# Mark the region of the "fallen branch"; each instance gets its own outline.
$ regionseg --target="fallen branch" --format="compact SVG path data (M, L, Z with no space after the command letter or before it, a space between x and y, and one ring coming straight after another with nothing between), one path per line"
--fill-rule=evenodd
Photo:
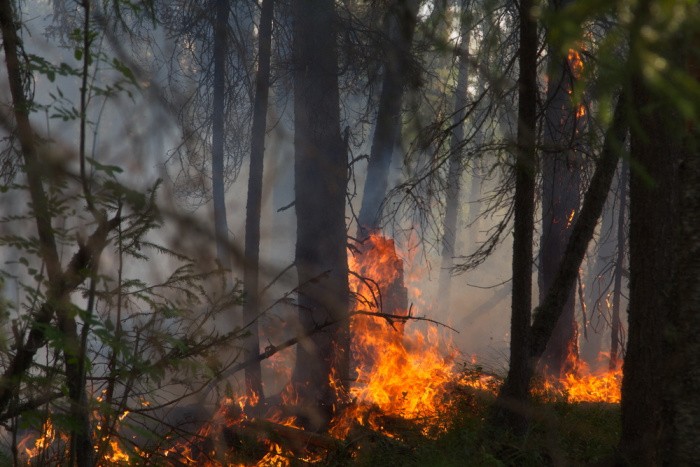
M240 427L234 426L228 428L241 433L238 434L248 434L252 431L276 441L279 439L289 442L293 451L302 451L309 446L324 449L329 451L343 448L344 444L340 441L330 436L308 431L302 429L265 420L251 420L242 422Z

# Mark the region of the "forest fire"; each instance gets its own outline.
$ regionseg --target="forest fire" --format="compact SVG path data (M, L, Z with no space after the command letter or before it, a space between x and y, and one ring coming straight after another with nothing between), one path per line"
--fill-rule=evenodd
M156 458L179 465L269 465L282 466L290 464L290 459L300 459L307 463L322 462L325 453L343 446L348 449L348 440L367 433L401 441L401 428L409 427L431 438L448 429L448 419L444 415L453 409L455 390L466 387L492 394L498 391L499 378L478 372L460 371L456 363L458 352L442 340L436 323L429 322L426 331L414 330L409 322L422 319L412 315L403 283L403 260L398 256L393 240L377 235L373 235L349 255L350 289L355 298L350 326L352 338L352 382L346 390L338 389L338 399L343 406L331 423L328 434L311 433L302 429L292 411L285 409L295 406L297 397L292 385L288 384L280 395L280 404L268 406L263 416L254 417L249 409L259 404L256 396L251 401L246 397L224 399L212 419L201 428L196 435L156 452L148 452L135 447L125 450L122 440L101 437L100 417L95 413L97 439L95 449L101 463L109 465L126 463L136 458L143 460ZM546 398L565 398L569 402L619 402L621 371L591 372L585 363L575 360L572 372L556 380L546 380L532 392ZM28 437L20 443L28 459L34 459L53 444L68 442L67 438L58 436L49 418L42 428L41 436L32 440ZM122 423L130 414L126 411L117 417L116 423Z

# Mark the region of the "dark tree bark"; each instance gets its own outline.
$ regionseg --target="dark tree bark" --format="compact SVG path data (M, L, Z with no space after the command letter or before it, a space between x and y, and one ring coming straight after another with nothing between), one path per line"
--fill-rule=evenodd
M495 418L496 423L511 427L515 432L524 433L527 426L525 411L528 397L530 376L528 350L529 346L532 293L532 274L536 156L535 149L536 133L537 83L537 21L530 15L534 5L533 0L521 0L519 10L520 21L519 86L517 146L515 170L516 176L514 202L514 240L513 245L510 362L507 378L499 393Z
M697 401L697 394L685 393L683 386L694 378L692 373L685 373L686 365L698 357L684 354L693 346L686 347L684 327L692 325L697 316L686 306L692 303L692 297L674 297L676 267L680 258L691 252L679 251L676 242L685 242L678 234L679 224L684 221L679 209L681 164L687 140L682 116L672 99L660 92L654 83L647 82L641 68L633 71L632 90L637 114L631 135L630 211L629 238L630 270L630 298L628 312L628 344L623 368L622 397L622 426L621 449L627 464L643 466L660 465L674 455L668 452L666 460L662 450L663 436L673 430L674 419L663 411L665 398L671 407L685 402L671 400L671 395ZM640 31L653 17L651 2L641 2L635 12L635 24L631 34L630 49L650 47ZM656 45L671 67L679 67L679 50L666 39ZM683 311L688 312L688 322L677 322ZM690 328L696 335L692 337L697 343L697 329ZM691 358L689 362L680 362L679 358ZM696 463L696 457L686 465Z
M617 249L615 266L614 271L614 279L612 309L611 338L609 369L613 370L617 368L619 364L619 357L621 341L621 331L620 306L622 291L622 280L625 254L626 238L625 225L627 206L627 193L628 175L629 167L627 161L624 159L620 168L619 197L619 208L617 226Z
M260 351L258 317L259 319L259 263L260 229L263 179L263 163L265 148L266 122L269 90L273 7L274 0L263 0L262 4L258 38L258 64L253 115L250 168L248 187L246 211L244 265L244 288L247 297L243 310L243 319L250 333L245 342L245 346L248 358L258 355ZM264 398L260 362L247 366L245 371L246 391L249 398L256 394L259 398Z
M642 72L646 63L641 59L633 75L633 91L638 115L633 128L631 146L629 251L630 255L630 293L627 349L622 388L622 428L621 451L628 465L696 465L700 456L700 326L700 177L700 134L697 118L688 118L688 104L697 112L698 100L689 104L687 97L668 93L669 82L660 83ZM661 41L650 43L643 31L647 24L655 24L657 17L653 2L641 2L636 10L629 48L661 55L666 61L664 78L683 74L684 85L700 83L700 62L697 57L697 23L689 19ZM698 5L687 6L684 18L698 18Z
M675 243L678 265L672 281L671 305L672 313L665 334L669 348L669 358L664 358L667 368L667 387L665 418L664 460L667 465L695 465L700 457L700 361L700 274L700 128L696 121L690 124L686 135L677 135L685 146L682 150L683 161L680 167L680 218L678 226L680 232ZM696 82L700 82L700 62L696 61L688 67Z
M635 102L640 112L638 117L640 130L633 132L631 142L631 156L635 166L630 180L630 290L628 341L622 388L622 419L623 423L622 448L630 465L657 465L660 461L658 450L662 423L661 408L665 361L659 357L663 349L663 330L669 316L668 302L671 291L670 279L676 252L669 236L678 221L677 206L678 152L668 123L678 120L678 116L671 117L661 110L649 111L653 100L640 79L635 79L633 89Z
M301 341L297 347L297 361L292 378L306 412L301 420L308 429L324 429L332 414L335 394L330 382L331 374L343 385L348 377L348 309L349 301L345 219L345 199L347 179L347 156L345 146L340 134L338 76L336 44L336 19L332 0L296 0L294 4L293 50L294 66L295 158L295 181L297 224L296 262L299 284L299 311L304 333L309 333L314 328L332 321L337 323Z
M541 156L542 184L542 234L540 242L538 279L540 304L552 285L565 250L574 220L580 206L580 155L575 150L583 124L571 96L576 78L574 68L576 64L550 46L550 56L547 103L544 115L544 150ZM578 357L578 331L575 315L575 283L569 291L569 297L541 360L540 365L543 371L556 377L573 369L571 356ZM556 9L564 8L571 0L556 2Z
M460 40L457 48L458 54L458 68L454 110L452 121L453 129L451 137L448 165L447 188L445 196L446 209L443 227L442 252L438 299L440 306L441 315L445 315L450 304L450 293L452 274L452 268L454 264L456 234L457 230L457 220L459 209L460 181L462 174L462 160L460 149L464 139L464 129L463 125L466 114L469 61L469 27L466 12L462 11L460 22Z
M232 265L228 237L228 229L225 199L224 174L224 138L226 69L226 56L228 52L227 39L229 0L216 0L214 23L213 74L212 133L212 194L214 210L214 220L217 255L221 268L230 269Z
M370 232L378 229L381 216L381 208L387 192L389 170L394 149L399 139L401 124L401 110L411 45L415 29L418 4L418 0L395 0L387 16L389 43L387 47L383 81L374 133L360 212L358 216L358 238L362 240L368 236Z

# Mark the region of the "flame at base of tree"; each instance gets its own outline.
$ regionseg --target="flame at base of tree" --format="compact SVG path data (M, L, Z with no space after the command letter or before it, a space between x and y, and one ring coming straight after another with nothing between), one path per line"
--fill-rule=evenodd
M544 380L541 385L533 390L536 394L542 395L546 398L562 398L571 403L584 402L620 403L621 397L622 367L619 363L614 369L607 369L592 370L586 362L578 359L575 355L570 355L567 367L571 368L558 378L549 377ZM604 359L607 355L601 352L600 359Z

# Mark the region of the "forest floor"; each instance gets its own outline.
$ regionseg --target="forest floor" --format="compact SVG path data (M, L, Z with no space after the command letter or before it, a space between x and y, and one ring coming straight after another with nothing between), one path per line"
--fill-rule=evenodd
M493 395L476 390L462 392L453 412L444 414L448 429L437 436L425 436L408 424L400 434L401 441L385 438L377 439L363 445L351 462L338 459L337 465L378 466L541 466L604 465L614 456L620 433L620 408L618 404L600 403L571 403L563 401L534 401L530 431L523 437L512 436L507 430L489 428L485 421L495 399ZM337 462L329 459L331 466Z

